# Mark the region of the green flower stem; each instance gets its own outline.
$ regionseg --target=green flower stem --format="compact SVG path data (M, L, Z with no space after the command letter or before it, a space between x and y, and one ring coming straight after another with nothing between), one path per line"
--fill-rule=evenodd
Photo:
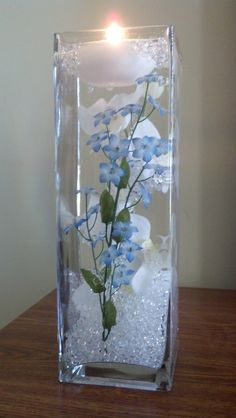
M115 295L120 289L122 287L120 286L113 292L112 292L111 296Z
M109 240L108 241L107 232L107 224L106 227L106 237L108 247L110 247L112 243L112 232L115 219L117 206L119 198L120 190L120 189L118 186L115 201L114 207L114 211L112 220L111 224L111 228ZM107 273L108 271L107 266L106 266L104 274L104 284L106 284L107 280ZM105 291L104 292L105 294Z
M85 195L85 203L86 219L86 223L88 235L90 242L92 243L91 231L96 223L97 217L96 218L95 222L91 229L89 227L88 218L87 213L88 215L88 197L89 196ZM91 247L94 264L95 270L98 275L99 273L98 274L97 260L95 254L94 248L92 244L91 243ZM99 298L100 308L103 313L102 301L101 299L101 295L99 292Z
M103 153L108 160L109 158L105 151L102 149Z
M80 230L81 229L77 229L77 230L82 237L84 239L89 242L90 242L90 239L85 236Z
M102 240L101 243L102 247L99 253L95 258L97 260L100 256L102 253L104 248L104 244Z
M112 288L114 275L115 271L117 267L118 266L114 266L114 268L111 276L110 291L110 300L112 296Z
M126 199L125 203L124 208L127 208L128 201L132 191L139 179L144 170L144 166L143 166L140 172L134 181L130 188L127 196Z
M108 246L110 247L112 243L112 237L113 227L115 220L116 212L119 199L120 191L121 190L118 186L115 199L114 207L114 211L112 220L111 225L110 237L109 239Z
M103 312L102 302L101 295L99 292L99 301L101 312Z
M144 112L146 107L147 97L149 85L149 83L147 83L146 88L144 99L143 103L142 108L135 124L134 128L132 130L131 137L130 135L130 139L131 141L133 137L136 129L138 125L140 122L142 116Z
M108 330L107 332L107 336L106 333L106 329L104 329L103 332L103 341L105 342L107 340L111 330Z
M109 246L108 235L108 226L106 223L105 230L105 237L107 245Z
M127 209L130 209L135 206L142 200L142 195L138 200L138 201L133 204L129 206L127 206Z
M106 296L106 290L104 290L103 293L103 298L101 307L102 317L102 323L103 323L105 316L105 312ZM103 332L102 337L103 335L103 341L106 341L105 336L105 329L103 324ZM104 284L106 283L105 278L106 280L107 271L107 267L106 267L104 275ZM99 294L100 299L101 299L101 295Z
M86 219L86 223L88 236L91 242L92 242L91 231L89 227L88 218L87 213L88 215L88 197L89 196L85 195L85 203ZM96 273L98 274L98 271L96 258L94 248L91 244L91 246L93 259Z
M91 232L95 225L97 220L98 213L95 214L95 219L92 225L89 229L90 229L90 233Z
M154 175L150 176L146 178L141 180L137 180L137 182L141 183L150 179L153 178Z
M131 120L130 118L131 128L133 125L133 112L131 112Z
M106 239L108 247L108 248L111 246L112 242L112 235L113 227L115 220L116 212L119 199L120 192L120 188L118 186L117 190L115 200L113 217L112 218L110 236L108 240L107 233L107 223L106 226ZM106 294L106 290L104 290L102 299L101 304L101 308L103 320L104 320L105 314ZM106 330L103 326L103 332L102 337L104 342L106 341L110 333L110 330L108 330L106 335ZM104 285L107 283L108 267L106 266L104 274ZM112 279L111 280L109 292L109 300L111 299L112 285ZM114 268L112 277L113 279L114 272ZM101 295L98 296L101 298ZM109 184L108 187L109 189Z
M154 112L155 108L153 106L153 108L144 118L139 121L139 123L141 123L146 120L146 119L150 117L150 115Z

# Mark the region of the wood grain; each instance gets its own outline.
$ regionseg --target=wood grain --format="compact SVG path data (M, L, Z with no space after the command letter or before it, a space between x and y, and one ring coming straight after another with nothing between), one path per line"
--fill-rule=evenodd
M173 390L168 393L127 390L94 386L62 385L57 382L57 354L55 292L47 296L6 327L0 333L0 418L9 418L119 418L236 418L236 291L180 288L180 343Z

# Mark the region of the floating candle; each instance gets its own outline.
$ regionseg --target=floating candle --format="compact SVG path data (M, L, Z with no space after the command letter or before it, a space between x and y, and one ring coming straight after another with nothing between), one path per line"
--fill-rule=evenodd
M100 87L121 87L133 85L138 77L142 76L149 73L154 69L156 64L147 48L142 48L140 44L141 40L129 39L124 39L125 34L124 30L116 24L112 24L105 32L106 40L85 43L81 45L79 53L80 61L79 75L81 80L93 86Z

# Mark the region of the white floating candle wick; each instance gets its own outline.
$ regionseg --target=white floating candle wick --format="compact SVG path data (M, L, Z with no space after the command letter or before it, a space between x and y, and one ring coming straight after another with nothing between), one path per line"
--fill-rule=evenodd
M124 32L124 30L118 23L114 22L106 29L105 34L107 41L111 43L112 44L117 44L121 42L125 35Z

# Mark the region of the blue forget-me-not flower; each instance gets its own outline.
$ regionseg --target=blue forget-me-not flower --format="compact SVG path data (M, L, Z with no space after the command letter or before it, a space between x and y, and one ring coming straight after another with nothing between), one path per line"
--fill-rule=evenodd
M94 150L92 151L98 152L100 150L102 141L103 141L107 138L108 134L109 133L103 132L99 133L97 133L93 134L87 142L86 144L89 145L91 145L91 148Z
M152 196L150 192L148 190L144 185L143 183L139 183L140 191L142 198L143 203L145 208L149 208L148 207L151 202Z
M98 204L92 206L88 209L87 214L86 214L82 217L78 218L74 223L68 226L64 229L64 233L67 234L70 232L73 227L74 227L77 229L79 229L84 223L88 221L93 214L97 214L99 210L100 205Z
M143 138L133 138L133 142L135 150L133 152L133 157L135 158L139 158L143 159L147 163L151 161L154 155L158 157L163 154L165 154L169 151L170 147L169 141L166 139L160 139L160 138L144 136Z
M105 264L107 266L111 266L111 265L115 258L117 258L120 254L120 249L119 251L116 247L116 245L111 245L107 250L103 251L103 252L100 257L100 262L101 264Z
M88 210L86 215L80 218L76 221L74 225L77 228L75 229L79 229L80 226L87 221L88 221L93 214L97 214L99 210L100 205L98 204L95 205L90 207Z
M134 232L138 232L138 231L137 227L133 226L132 227L132 223L128 221L124 222L118 221L114 223L112 232L112 236L115 237L120 237L124 240L126 240L130 238Z
M166 167L158 164L154 164L150 163L152 164L147 164L146 163L145 168L149 169L153 169L155 173L155 174L160 175L162 175L164 172L169 171L169 167Z
M117 288L121 286L122 285L130 285L130 279L135 272L134 270L130 269L127 268L127 266L122 264L123 265L121 265L115 269L115 272L113 277L112 286L115 288Z
M156 155L157 148L158 142L158 138L154 137L151 137L145 136L142 138L133 138L133 142L135 150L133 152L133 157L136 158L140 158L144 160L146 162L150 162L152 159L154 155Z
M158 157L162 155L163 154L167 154L171 149L171 144L169 140L167 139L161 138L163 139L159 139L157 146L156 153L155 155Z
M135 252L142 249L142 247L138 244L129 240L126 240L122 242L120 246L120 250L122 255L125 256L128 261L131 262L134 260L135 256Z
M99 178L101 183L107 183L111 181L115 186L118 186L120 182L121 177L125 175L125 174L124 170L119 167L116 163L112 162L113 163L100 163L100 176Z
M117 112L113 109L107 109L103 112L100 112L94 116L94 126L96 127L101 123L107 126L110 124L112 118Z
M104 146L103 149L112 161L116 160L121 157L125 157L128 155L129 151L129 147L130 141L126 139L121 140L117 135L111 134L110 137L109 144Z
M126 116L129 114L135 114L139 115L142 109L142 106L139 104L129 104L120 109L120 111L121 115L125 117Z

